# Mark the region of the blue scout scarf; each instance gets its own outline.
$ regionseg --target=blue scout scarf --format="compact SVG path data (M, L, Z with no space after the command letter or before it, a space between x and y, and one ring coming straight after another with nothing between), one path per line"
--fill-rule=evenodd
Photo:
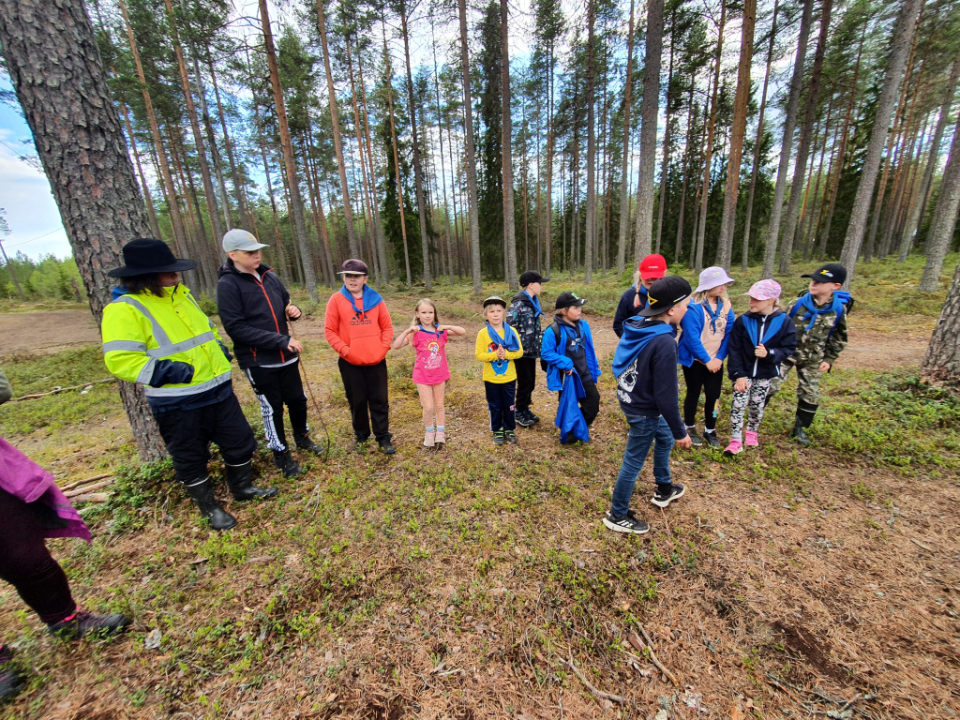
M723 304L718 297L717 307L715 311L711 309L710 303L708 299L705 299L702 305L711 319L711 329L714 334L717 332L716 327L716 322L723 308Z
M645 318L642 323L637 323L635 317L623 323L623 334L617 347L614 358L612 368L614 376L618 377L629 368L649 342L658 336L670 333L675 336L677 331L675 327L667 323L659 323L648 326Z
M340 289L340 294L344 296L350 303L357 315L363 315L370 311L383 300L382 296L375 290L368 285L363 286L362 302L363 300L363 310L361 311L357 306L352 294L344 285Z
M753 348L760 344L759 334L760 324L759 320L744 314L742 318L744 326L750 338ZM765 334L767 338L775 336L782 326L787 316L783 312L769 317Z
M417 327L419 331L439 337L442 333L435 329L439 326L436 324L434 325L434 329L430 330L425 329L422 325L418 323Z
M541 305L538 297L532 296L525 290L522 290L523 294L527 296L534 308L536 312L535 318L545 315L544 314L541 309Z
M516 351L520 349L520 344L518 336L510 326L504 323L504 338L501 338L488 322L486 325L489 337L491 342L503 347L507 351ZM496 360L491 363L495 374L500 375L505 374L509 365L510 360Z
M807 294L801 297L794 305L790 312L790 316L793 318L802 307L805 311L803 318L804 321L810 320L805 330L805 332L810 330L820 315L832 312L836 313L838 321L843 312L845 305L850 298L850 293L845 291L834 291L832 302L824 308L817 308L811 294Z
M579 374L575 372L570 375L565 375L562 382L555 425L561 430L561 443L565 443L570 439L576 439L585 442L590 442L589 430L579 405L578 400L586 396Z

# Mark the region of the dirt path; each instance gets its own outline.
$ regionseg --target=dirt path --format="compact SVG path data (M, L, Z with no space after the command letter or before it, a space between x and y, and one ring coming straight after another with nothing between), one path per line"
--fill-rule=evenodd
M0 357L8 357L21 354L51 354L70 348L99 343L100 336L93 318L89 312L80 310L58 310L33 313L0 314L0 335L3 339L0 345Z

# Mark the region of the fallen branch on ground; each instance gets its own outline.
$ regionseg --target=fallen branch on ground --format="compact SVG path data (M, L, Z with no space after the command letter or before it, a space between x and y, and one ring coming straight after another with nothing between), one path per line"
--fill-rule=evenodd
M67 498L73 498L102 489L114 483L113 478L100 482L96 482L92 484L77 488L64 493Z
M89 493L76 496L72 500L77 503L85 502L88 503L106 503L113 493L95 493Z
M584 685L596 698L622 704L624 704L628 701L623 697L607 693L599 690L589 682L576 666L573 661L571 656L566 660L560 659L560 663L568 666L577 677Z
M675 675L663 665L657 657L653 648L653 643L645 629L636 619L635 623L642 634L647 643L647 649L649 653L651 661L658 670L663 674L678 688L682 687Z
M111 476L111 473L104 473L89 478L76 481L60 488L61 491L66 492L74 489L86 484L106 478Z
M115 382L115 378L108 378L67 387L61 387L45 393L33 394L26 395L13 399L13 402L17 402L25 400L41 398L47 396L58 393L73 390L89 387L89 386L111 382Z

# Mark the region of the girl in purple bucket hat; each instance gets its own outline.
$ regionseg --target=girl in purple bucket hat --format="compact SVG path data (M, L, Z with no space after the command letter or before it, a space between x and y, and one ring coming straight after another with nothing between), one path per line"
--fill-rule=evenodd
M797 343L795 325L780 307L781 286L773 279L764 279L754 284L745 295L749 297L749 311L736 319L730 334L728 361L728 374L734 385L731 413L731 440L723 454L731 458L740 453L744 446L755 447L759 445L758 433L772 379L779 376L781 363L795 352ZM746 439L744 444L743 427L747 419Z

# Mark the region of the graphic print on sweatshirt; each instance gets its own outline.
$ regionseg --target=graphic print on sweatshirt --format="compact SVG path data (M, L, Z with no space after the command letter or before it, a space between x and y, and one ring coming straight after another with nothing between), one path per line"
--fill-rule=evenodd
M631 395L636 385L638 379L637 362L638 356L617 379L617 391L618 399L622 402L627 403L631 403Z
M491 363L495 375L505 375L507 372L510 360L496 360ZM496 343L490 342L487 347L488 352L496 353L500 346Z

